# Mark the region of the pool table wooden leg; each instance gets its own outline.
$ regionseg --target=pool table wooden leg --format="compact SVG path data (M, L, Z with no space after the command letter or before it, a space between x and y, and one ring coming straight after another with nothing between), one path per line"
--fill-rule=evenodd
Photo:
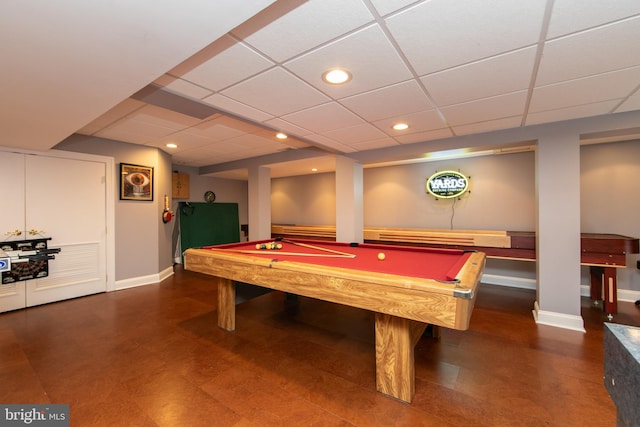
M427 325L416 321L376 312L375 317L376 367L376 385L377 391L405 402L411 403L415 392L415 380L414 347L422 335Z
M223 329L229 331L235 331L236 287L233 281L228 279L217 277L218 291L218 326Z

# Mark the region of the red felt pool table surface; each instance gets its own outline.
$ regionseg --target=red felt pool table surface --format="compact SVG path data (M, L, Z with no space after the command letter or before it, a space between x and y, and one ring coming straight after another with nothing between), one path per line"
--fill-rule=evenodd
M268 259L274 262L288 261L320 265L330 267L350 269L421 278L427 278L443 282L453 282L461 269L472 253L460 250L411 247L369 244L360 244L356 246L346 243L297 239L293 240L276 241L283 247L279 249L256 249L256 245L267 244L275 241L271 240L238 243L208 247L203 249L223 250L231 252L235 252ZM377 259L380 253L384 254L384 260Z
M185 269L211 276L218 290L218 326L228 331L234 331L236 327L235 305L236 281L372 311L375 315L376 388L380 393L410 403L415 392L414 347L428 324L462 330L468 329L478 287L485 263L485 254L481 252L368 244L360 244L354 248L350 244L321 241L296 240L283 242L280 250L256 250L256 246L270 241L257 241L186 250L184 254ZM384 252L385 260L378 259L379 252Z

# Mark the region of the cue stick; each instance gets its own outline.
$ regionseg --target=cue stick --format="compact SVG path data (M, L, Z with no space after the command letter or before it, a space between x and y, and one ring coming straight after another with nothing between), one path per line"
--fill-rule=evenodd
M239 250L221 249L225 252L230 252L250 254L262 254L264 255L272 253L275 255L301 256L316 257L331 257L350 258L354 258L357 256L354 254L349 254L345 253L337 254L315 254L307 253L289 252L277 250Z
M293 241L286 239L282 239L281 241L295 245L308 248L326 252L337 254L347 257L354 257L357 255L348 253L330 249L317 246Z

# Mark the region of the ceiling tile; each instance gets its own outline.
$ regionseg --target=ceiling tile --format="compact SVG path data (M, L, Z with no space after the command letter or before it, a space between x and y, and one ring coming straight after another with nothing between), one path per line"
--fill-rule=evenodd
M370 124L359 124L359 125L347 127L323 133L327 137L347 145L352 145L373 140L379 140L385 138L386 134Z
M192 117L180 114L161 108L149 105L146 106L136 111L96 133L97 136L127 142L145 144L155 138L162 138L175 132L197 124L199 120Z
M268 112L275 116L280 116L329 101L329 98L303 82L288 72L278 67L247 80L222 92L222 94L238 102L245 104L262 111Z
M334 150L341 153L347 153L356 151L354 148L331 139L323 135L317 134L311 134L306 138L322 146L328 148L326 149Z
M453 134L449 128L442 128L436 130L428 131L396 136L395 139L402 144L408 144L440 139L448 138L453 136Z
M361 119L337 103L333 102L304 110L281 117L287 121L316 133L322 133L341 128L357 125L364 123Z
M202 101L214 107L220 111L253 120L257 122L263 122L272 118L273 116L267 113L219 94L215 94L203 99Z
M285 120L278 118L273 119L263 122L273 128L286 133L291 133L303 137L307 135L312 133L311 131L295 125Z
M222 141L239 136L243 135L243 131L226 125L219 121L215 120L209 120L187 129L183 132L193 135L210 139L212 141Z
M493 120L523 115L527 95L527 91L519 91L512 93L450 106L441 109L448 123L452 126L456 126Z
M463 125L453 127L453 130L457 136L466 135L476 133L480 133L516 127L520 126L522 122L522 116L518 116L514 117L509 117L496 120L490 120L482 122Z
M205 147L210 153L214 153L219 156L224 155L225 157L225 161L227 161L235 155L240 152L244 152L247 148L241 144L238 144L238 140L236 138L233 143L231 140L226 140L223 142L219 142L209 145Z
M583 32L545 43L536 85L544 85L620 69L640 65L640 49L636 46L640 40L640 17L615 24ZM634 48L630 48L630 43L634 44Z
M373 122L374 125L390 136L395 137L399 136L445 128L446 124L436 110L433 109L425 111L394 117ZM409 125L409 129L402 131L396 131L391 127L398 122L402 122Z
M368 121L373 121L395 116L414 113L434 108L417 82L412 80L365 93L346 98L340 100L340 103L344 105L352 111Z
M242 39L277 62L283 62L303 52L353 30L373 20L373 17L361 0L323 0L317 1L278 2L269 8L232 31L232 33Z
M421 80L429 93L438 106L444 106L471 101L521 90L525 90L529 87L532 77L532 69L534 64L536 51L535 47L530 47L502 55L495 56L490 58L422 77Z
M313 145L306 141L302 141L301 139L297 138L290 137L285 140L281 141L282 144L292 148L308 148L313 146Z
M238 147L238 151L244 151L251 154L247 157L252 157L271 153L281 151L288 149L286 145L274 140L274 138L270 138L260 135L250 134L252 135L245 135L225 141L224 144L231 145L235 145Z
M640 80L640 66L627 69L569 81L540 87L534 89L530 105L529 112L536 112L580 105L616 99L621 101L633 92L637 87Z
M548 39L554 38L601 25L610 22L618 20L635 15L640 14L640 3L636 0L596 1L581 1L578 3L574 0L554 0L553 5L553 13L551 17L547 34Z
M175 132L175 129L154 125L134 120L124 119L115 123L110 126L99 131L94 135L104 138L116 140L130 143L145 144L156 138L162 138Z
M181 79L165 74L159 78L154 82L160 86L167 88L174 92L187 97L200 100L212 94L210 90L201 87Z
M189 59L190 70L183 66L173 70L169 73L182 79L216 92L276 65L242 43L235 40L229 36L225 36L214 43L205 50L206 56L201 53L196 56L201 63L195 64L193 58Z
M223 115L215 119L216 123L238 130L239 132L252 134L264 132L264 128L253 123L245 120L229 116ZM270 132L273 134L276 132Z
M420 76L442 70L535 44L539 39L546 1L486 0L482 1L466 0L433 0L405 10L386 19L388 27L411 64Z
M291 71L318 89L336 99L375 89L400 82L411 78L411 73L378 25L372 25L357 32L311 52L283 65ZM347 69L352 75L352 80L345 84L339 85L331 85L322 81L322 74L329 69L338 67Z
M363 142L348 144L358 151L370 150L400 145L395 139L388 137L384 138L372 140L368 140Z
M179 156L172 156L172 164L186 165L196 167L206 166L207 164L211 163L213 158L211 154L207 149L201 148L186 150L179 153Z
M640 90L636 90L636 92L626 100L617 108L615 112L622 112L636 110L640 110Z
M160 127L164 127L169 129L178 130L198 124L200 119L171 111L169 110L152 105L146 105L145 107L138 110L128 116L128 119L136 122Z
M619 100L611 100L609 101L599 102L595 103L578 105L569 107L530 113L527 116L526 121L526 125L554 122L598 115L602 114L606 114L612 111L615 106L619 103Z
M91 135L108 126L120 119L130 114L139 109L143 108L146 104L140 101L128 98L123 101L105 113L97 119L77 131L78 134Z
M177 149L172 149L170 153L180 153L186 150L204 146L211 143L213 139L183 131L174 133L158 140L154 143L148 143L145 145L151 145L165 149L167 143L174 143L178 145Z
M371 2L374 6L378 13L383 16L396 11L410 4L415 3L415 0L371 0Z

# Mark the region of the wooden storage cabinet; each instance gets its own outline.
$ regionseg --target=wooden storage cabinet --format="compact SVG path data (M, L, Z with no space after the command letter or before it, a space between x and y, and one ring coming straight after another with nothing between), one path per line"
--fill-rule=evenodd
M190 183L190 178L189 174L180 173L174 172L172 175L172 198L177 199L188 199L190 196L190 191L189 187Z

